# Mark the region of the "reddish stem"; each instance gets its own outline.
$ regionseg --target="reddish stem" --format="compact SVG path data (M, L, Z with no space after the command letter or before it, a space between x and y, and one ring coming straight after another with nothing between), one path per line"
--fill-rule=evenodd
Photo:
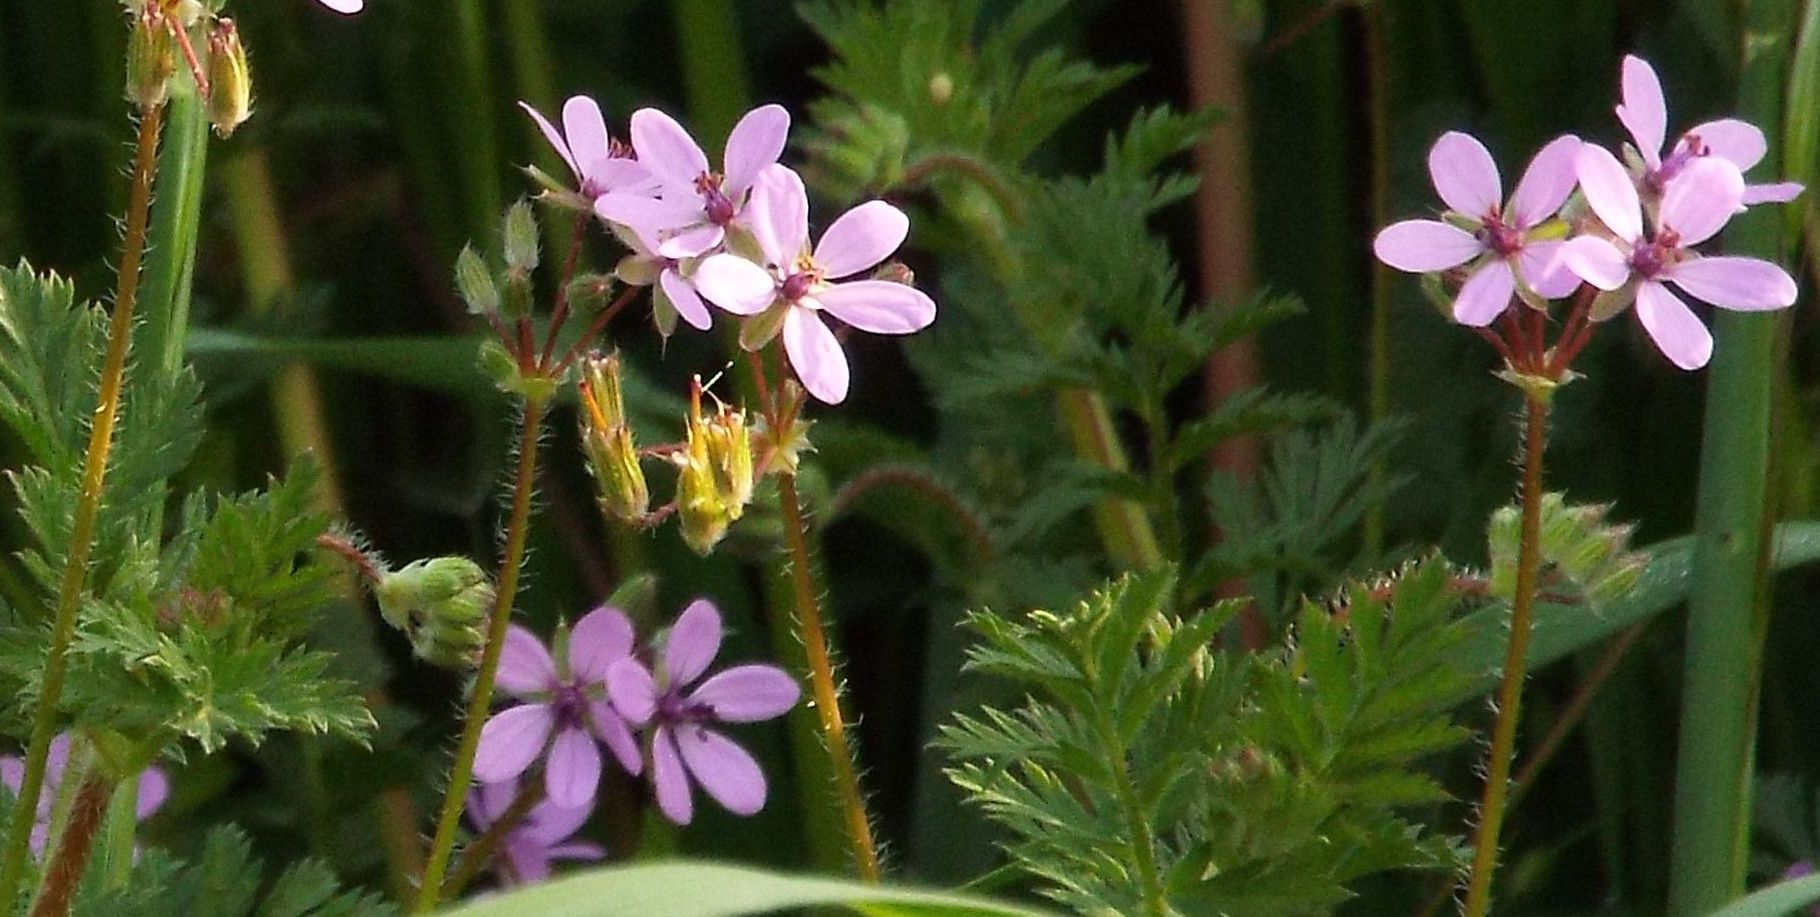
M617 299L599 314L583 334L565 353L554 367L549 368L549 375L559 378L605 329L612 320L635 296L641 287L628 287Z
M586 210L578 212L571 237L568 253L555 296L553 311L539 365L548 366L559 334L565 323L570 310L568 290L577 269L585 231L590 214Z

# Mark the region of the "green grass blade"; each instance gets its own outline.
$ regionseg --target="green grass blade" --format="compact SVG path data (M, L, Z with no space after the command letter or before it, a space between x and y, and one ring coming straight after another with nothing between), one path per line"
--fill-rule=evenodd
M175 373L183 361L200 222L209 129L208 111L194 92L174 96L169 103L150 222L140 298L140 312L144 319L135 347L135 359L156 359L164 372Z
M1711 913L1708 917L1788 917L1803 907L1820 901L1820 876L1810 876L1804 878L1780 883L1764 888Z

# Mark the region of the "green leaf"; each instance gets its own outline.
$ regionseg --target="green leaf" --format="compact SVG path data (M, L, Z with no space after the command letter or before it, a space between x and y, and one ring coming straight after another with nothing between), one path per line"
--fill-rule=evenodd
M1686 536L1658 543L1645 551L1652 559L1631 593L1596 610L1580 605L1565 606L1545 603L1538 605L1528 662L1532 670L1599 642L1630 625L1679 605L1688 595L1693 540ZM1471 614L1463 622L1469 633L1457 656L1459 666L1476 676L1469 690L1457 698L1462 701L1485 693L1496 687L1505 652L1509 612L1506 607L1494 607ZM1772 569L1780 571L1820 560L1820 521L1786 522L1775 529Z
M1820 901L1820 876L1810 876L1794 880L1783 882L1761 889L1712 913L1708 917L1788 917L1803 907Z
M841 907L869 917L1044 917L1048 912L973 896L892 885L875 885L819 876L800 876L709 862L670 861L594 870L492 896L448 912L448 917L515 917L531 913L547 917L588 917L624 914L662 914L668 917L731 917L810 907Z

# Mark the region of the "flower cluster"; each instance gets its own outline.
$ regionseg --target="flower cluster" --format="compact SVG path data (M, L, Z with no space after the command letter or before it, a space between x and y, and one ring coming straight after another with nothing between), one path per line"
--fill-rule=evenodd
M1645 331L1669 360L1683 369L1700 369L1710 358L1713 338L1679 293L1727 309L1750 311L1788 307L1796 300L1796 283L1782 267L1754 258L1702 254L1694 249L1720 232L1733 215L1754 204L1788 202L1802 191L1797 183L1748 185L1742 174L1762 160L1768 147L1760 129L1737 119L1721 119L1696 125L1668 146L1666 105L1657 75L1646 62L1631 55L1623 61L1617 116L1633 140L1619 155L1570 135L1551 140L1532 160L1507 202L1492 155L1472 136L1450 131L1435 143L1427 160L1435 189L1448 208L1438 220L1405 220L1381 230L1373 246L1378 257L1391 267L1414 273L1437 274L1459 283L1450 305L1456 322L1480 328L1512 320L1515 304L1546 313L1547 301L1583 291L1576 315L1593 324L1610 318L1632 305ZM1547 361L1557 375L1585 337L1576 334L1563 358Z
M729 135L718 171L686 130L666 113L648 107L632 114L628 144L610 137L596 102L578 95L564 103L560 128L530 106L524 106L573 174L574 185L554 193L557 200L593 210L631 251L614 272L626 284L652 287L658 328L669 334L677 318L702 331L713 324L709 304L743 319L741 346L757 351L781 333L791 368L810 394L824 403L840 403L849 392L850 368L828 316L851 328L882 334L909 334L930 325L935 315L934 301L917 289L891 279L848 279L878 267L894 254L908 236L909 218L894 205L874 199L838 216L812 250L809 245L809 206L802 179L780 161L790 126L789 114L778 105L764 105L746 114Z
M555 640L561 652L553 654L527 629L513 625L502 649L497 685L520 703L494 714L483 727L473 773L484 787L470 803L476 820L491 825L509 803L522 777L542 759L545 802L534 836L548 847L571 835L591 808L603 767L602 744L629 775L650 774L660 811L677 824L688 824L693 814L691 785L697 785L733 813L749 816L762 808L766 797L766 780L753 756L712 726L718 723L750 723L776 718L794 707L801 694L796 681L782 669L766 664L739 665L703 679L719 651L723 630L719 609L703 598L688 605L657 649L639 649L630 619L617 608L601 607L591 612ZM533 863L517 865L521 878ZM646 656L656 660L655 671L642 660Z

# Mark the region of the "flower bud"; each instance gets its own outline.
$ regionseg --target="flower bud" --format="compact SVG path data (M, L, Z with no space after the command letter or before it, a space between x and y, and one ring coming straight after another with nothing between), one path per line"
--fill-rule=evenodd
M1490 564L1488 588L1491 595L1508 599L1515 595L1515 576L1520 548L1521 532L1521 517L1517 506L1504 506L1495 511L1488 524L1488 553Z
M878 267L871 275L871 279L895 283L906 286L915 287L915 273L901 261L894 259L886 262Z
M676 501L684 540L697 552L706 556L726 533L730 525L741 517L752 498L754 478L751 436L744 413L720 403L713 415L704 417L701 410L701 391L698 379L693 390L684 452L677 459L680 466Z
M527 275L536 269L540 260L537 219L530 203L521 199L509 208L504 218L502 237L505 261L509 270L517 274Z
M471 314L487 315L498 311L501 303L499 291L491 272L484 263L484 259L470 246L465 246L456 261L455 278L457 290Z
M252 84L247 53L232 19L224 17L216 20L209 32L208 80L210 84L209 112L215 133L225 139L250 117L252 106Z
M583 407L580 420L582 440L589 468L596 482L597 496L602 511L610 517L632 523L642 523L649 515L650 495L630 426L626 421L619 357L616 353L586 360L579 392Z
M156 107L167 100L176 65L174 42L171 32L172 25L156 5L147 4L136 17L128 39L125 94L127 99L142 110Z
M612 275L584 272L574 277L568 285L566 291L566 300L572 313L582 316L592 316L606 307L612 294L614 279Z
M433 664L454 668L474 666L485 643L485 623L496 597L492 583L479 566L467 558L452 556L416 561L395 572L384 574L373 589L383 617L410 638L415 655Z

